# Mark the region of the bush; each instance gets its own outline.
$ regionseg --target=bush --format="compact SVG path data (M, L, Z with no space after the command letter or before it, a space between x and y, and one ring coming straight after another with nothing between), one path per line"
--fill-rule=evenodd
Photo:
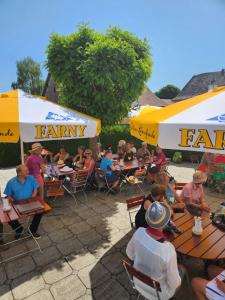
M125 125L116 125L114 126L108 126L103 128L101 133L99 137L99 140L103 146L111 145L113 147L113 151L116 152L119 139L120 140L124 140L128 142L133 141L137 149L141 146L142 141L130 135L129 130L129 126ZM15 144L8 144L0 143L0 168L14 166L20 163L20 147L19 143ZM84 145L85 147L89 147L89 139L80 139L78 140L62 140L55 141L41 142L44 148L48 149L54 153L57 153L61 145L64 145L66 149L71 155L75 155L77 149L80 145ZM183 161L190 161L190 154L197 154L200 160L202 153L198 152L185 151L181 151L182 153ZM165 150L166 156L172 159L173 155L178 150ZM27 152L31 147L31 143L24 143L24 151ZM149 146L150 150L154 148L153 146Z

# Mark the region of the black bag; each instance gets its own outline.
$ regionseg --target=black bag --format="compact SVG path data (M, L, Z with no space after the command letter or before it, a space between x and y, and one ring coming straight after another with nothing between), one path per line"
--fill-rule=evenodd
M218 208L217 208L216 212L212 213L211 217L212 221L212 223L220 229L224 231L225 231L225 202L223 202L223 204L222 202Z

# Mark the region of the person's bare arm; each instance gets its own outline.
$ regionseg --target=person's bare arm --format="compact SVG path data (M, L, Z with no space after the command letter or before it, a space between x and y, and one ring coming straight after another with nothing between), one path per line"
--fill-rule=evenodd
M54 161L57 161L59 158L59 153L57 153L53 158Z
M32 198L35 198L37 195L37 189L35 189L32 194Z
M144 204L144 209L146 210L151 206L152 202L148 200L146 200Z
M64 158L64 161L66 161L69 157L70 156L69 153L67 153Z
M224 293L225 293L225 283L217 278L215 279L216 281L217 286L219 289L220 290Z

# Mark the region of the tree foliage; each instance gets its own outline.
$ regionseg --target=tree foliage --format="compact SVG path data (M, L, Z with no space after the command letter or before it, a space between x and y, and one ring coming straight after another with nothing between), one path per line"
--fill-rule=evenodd
M166 85L157 92L154 94L158 97L162 99L172 99L177 96L180 92L180 89L174 85Z
M46 65L51 75L59 88L61 101L69 107L79 110L96 117L100 118L105 125L109 125L114 124L127 116L132 102L142 93L145 83L151 75L152 62L149 50L149 45L146 40L142 41L131 33L127 31L123 31L118 27L110 27L105 34L99 33L89 28L88 24L83 24L79 26L77 31L68 36L63 36L55 33L51 35L49 44L47 50L47 61Z
M27 57L22 60L16 62L17 70L17 81L12 83L12 85L11 85L13 89L21 89L28 93L33 94L40 95L42 92L43 86L43 82L41 79L41 71L40 64L36 63L31 57Z

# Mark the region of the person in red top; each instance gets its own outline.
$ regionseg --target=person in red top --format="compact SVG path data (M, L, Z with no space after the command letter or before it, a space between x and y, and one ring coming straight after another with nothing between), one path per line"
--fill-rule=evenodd
M44 197L44 185L43 178L40 172L44 170L44 164L43 160L41 156L42 149L42 145L39 143L35 143L33 144L32 145L31 154L28 158L26 162L29 172L29 175L33 175L37 181L39 185L39 193L42 200Z
M157 168L162 169L160 168L166 164L166 156L162 149L157 145L156 150L156 157L155 164Z
M88 176L90 177L93 173L95 166L95 161L93 159L92 155L92 151L90 149L86 149L84 153L85 158L86 156L84 163L84 169L88 170Z

